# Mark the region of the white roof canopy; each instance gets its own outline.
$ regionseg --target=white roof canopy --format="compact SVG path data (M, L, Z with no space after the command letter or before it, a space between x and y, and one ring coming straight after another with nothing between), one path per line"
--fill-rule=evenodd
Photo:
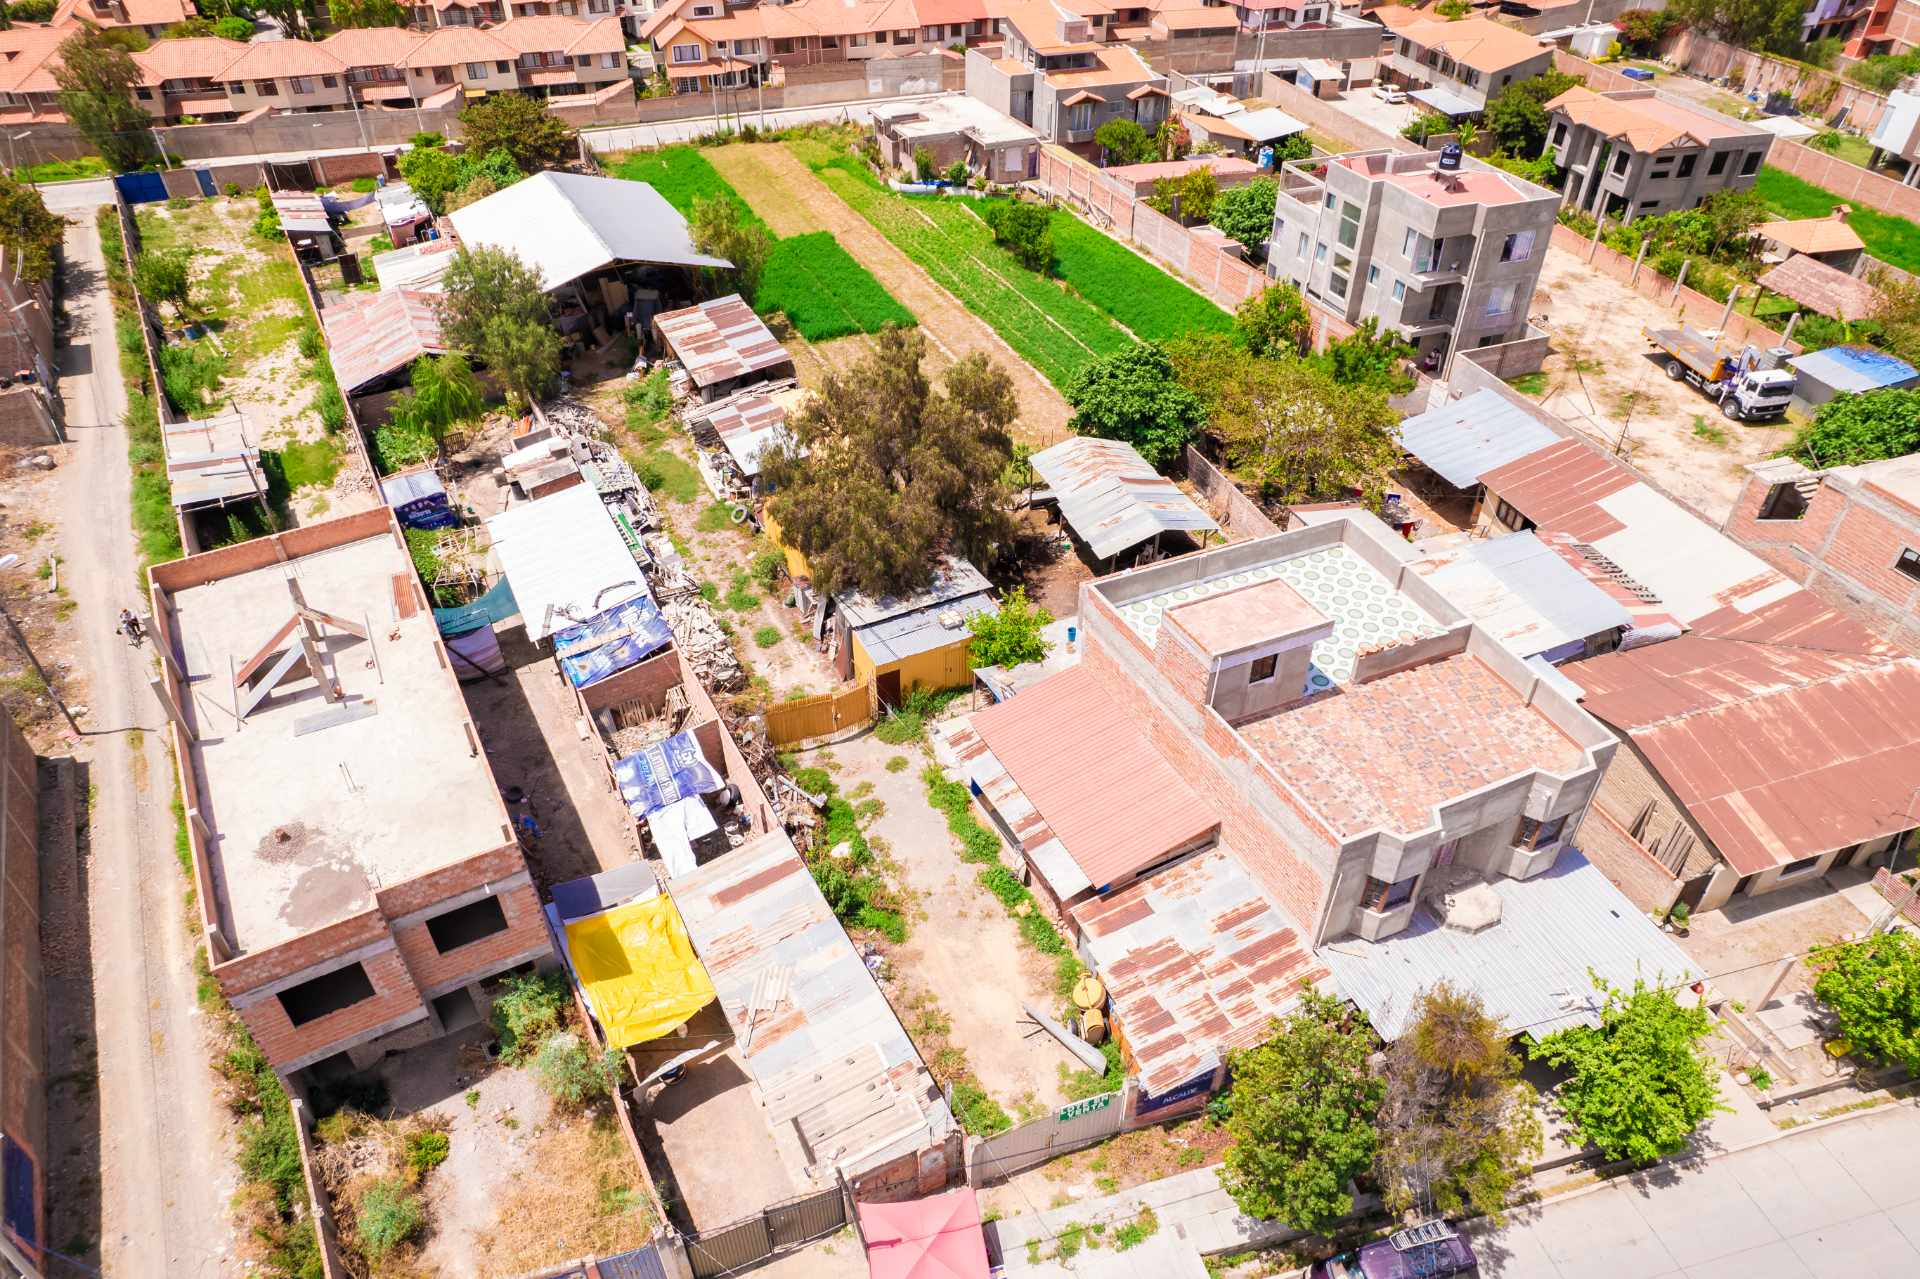
M623 600L647 594L643 575L600 498L592 487L584 484L511 508L486 520L498 561L513 590L529 639L535 641L583 621Z

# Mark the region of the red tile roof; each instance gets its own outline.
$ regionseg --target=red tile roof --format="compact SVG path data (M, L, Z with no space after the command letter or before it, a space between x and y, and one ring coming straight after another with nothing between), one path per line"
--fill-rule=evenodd
M1674 640L1579 663L1567 672L1586 691L1582 702L1591 713L1628 735L1730 867L1743 876L1920 825L1920 661L1891 655L1861 628L1816 602L1793 597L1747 618L1728 610L1699 621L1703 630Z
M345 65L351 67L381 66L394 67L424 39L424 35L409 30L388 27L346 29L336 32L320 42L321 47Z
M161 39L148 48L130 55L143 72L143 84L153 86L168 80L219 79L227 67L248 50L246 43L215 37Z
M398 62L403 68L426 68L464 63L514 59L516 50L488 32L470 28L442 27L429 34Z
M513 18L490 29L489 34L518 52L565 52L571 54L588 54L624 51L625 45L618 18L608 17L588 22L573 17L530 15Z
M260 80L342 73L346 69L341 62L319 44L301 40L276 40L249 44L244 52L220 73L226 81Z
M972 715L970 723L1095 888L1123 880L1216 833L1220 821L1086 667L1075 667L1050 677L1012 699Z
M172 25L197 15L191 0L125 0L126 20L112 15L97 16L91 7L82 0L63 0L51 18L50 25L63 28L77 26L82 19L103 27Z

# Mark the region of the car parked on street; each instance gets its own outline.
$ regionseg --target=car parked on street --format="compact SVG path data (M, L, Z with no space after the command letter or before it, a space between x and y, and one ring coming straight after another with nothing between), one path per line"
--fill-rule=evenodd
M1309 1272L1309 1279L1435 1279L1477 1275L1477 1260L1468 1239L1443 1221L1429 1221L1397 1232L1387 1238L1316 1263Z

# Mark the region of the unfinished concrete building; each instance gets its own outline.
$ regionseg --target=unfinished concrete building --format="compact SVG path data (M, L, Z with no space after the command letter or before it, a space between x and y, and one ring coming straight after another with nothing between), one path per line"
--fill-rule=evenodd
M384 507L157 566L150 570L154 634L164 662L152 688L166 711L183 798L198 906L214 977L278 1073L303 1082L330 1079L480 1020L489 1011L491 978L549 960L551 947L534 885L398 527Z

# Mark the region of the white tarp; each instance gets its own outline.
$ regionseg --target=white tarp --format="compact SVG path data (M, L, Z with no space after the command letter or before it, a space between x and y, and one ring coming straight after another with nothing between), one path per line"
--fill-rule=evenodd
M514 592L529 639L536 641L588 619L623 600L646 591L643 575L599 496L590 486L576 485L552 495L512 507L486 520L498 561Z

